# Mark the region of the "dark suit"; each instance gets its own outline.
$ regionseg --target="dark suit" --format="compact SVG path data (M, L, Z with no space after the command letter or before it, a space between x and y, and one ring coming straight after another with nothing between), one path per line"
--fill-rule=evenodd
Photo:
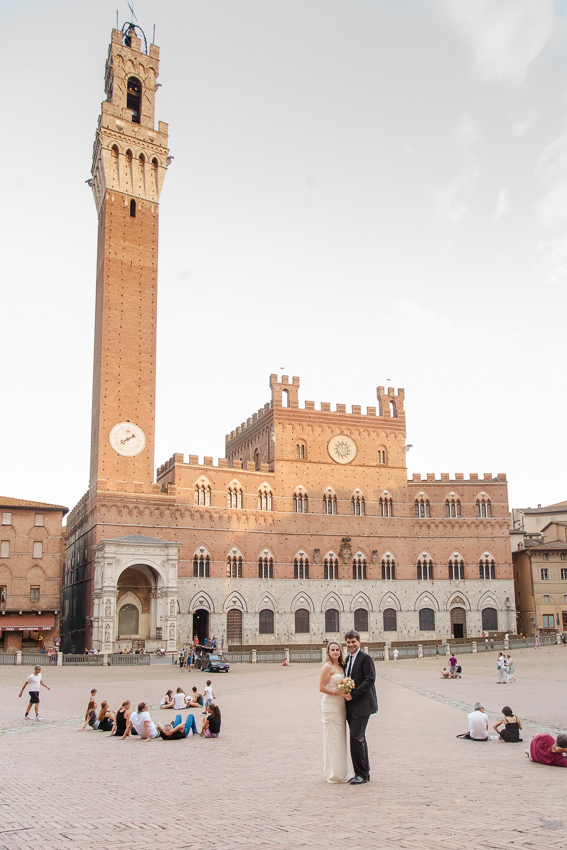
M378 705L375 684L375 667L372 658L366 653L360 650L357 655L352 669L349 674L355 683L355 689L351 692L352 700L346 700L346 711L350 732L350 748L354 772L365 779L369 779L369 764L367 744L365 736L366 728L370 715L378 711ZM347 666L349 657L347 656Z

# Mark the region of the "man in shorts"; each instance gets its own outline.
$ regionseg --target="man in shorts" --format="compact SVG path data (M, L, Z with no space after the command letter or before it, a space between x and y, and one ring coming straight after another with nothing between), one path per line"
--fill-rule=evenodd
M40 721L44 719L39 714L39 693L40 685L50 689L42 680L41 667L37 665L34 669L34 673L28 676L20 692L19 697L21 697L27 685L29 688L29 696L30 700L25 713L25 718L31 719L30 715L30 711L34 705L35 710L36 720Z

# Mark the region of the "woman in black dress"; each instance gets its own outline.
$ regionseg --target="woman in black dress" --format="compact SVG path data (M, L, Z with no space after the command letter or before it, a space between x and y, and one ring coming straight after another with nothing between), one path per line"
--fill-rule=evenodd
M503 718L495 724L493 728L499 733L500 739L509 742L518 742L523 741L519 734L522 727L520 720L514 714L509 706L504 706L502 710ZM498 728L502 726L502 729Z

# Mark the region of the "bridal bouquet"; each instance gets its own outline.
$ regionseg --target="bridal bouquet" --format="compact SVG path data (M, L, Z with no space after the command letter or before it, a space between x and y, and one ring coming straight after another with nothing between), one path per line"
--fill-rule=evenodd
M355 683L351 677L345 677L338 683L337 688L339 690L346 693L350 693L355 687Z

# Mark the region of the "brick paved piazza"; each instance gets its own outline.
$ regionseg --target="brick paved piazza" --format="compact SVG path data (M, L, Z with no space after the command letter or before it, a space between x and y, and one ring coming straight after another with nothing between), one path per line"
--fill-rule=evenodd
M442 659L414 659L377 665L380 713L371 719L368 738L371 753L372 783L359 787L326 785L322 776L321 727L319 712L318 665L234 665L229 675L216 675L214 685L223 714L222 734L217 741L197 738L174 742L108 739L104 733L76 731L92 685L115 707L126 696L136 703L143 698L155 706L168 687L204 685L205 675L177 671L168 665L126 668L43 668L50 692L42 690L43 724L23 720L25 697L16 697L29 669L0 666L1 741L3 782L0 797L0 850L95 849L145 850L151 848L226 850L233 848L324 848L343 845L364 848L474 848L565 847L566 837L565 797L567 770L530 764L523 746L492 741L482 746L454 738L467 728L466 715L474 701L483 700L493 724L506 702L523 718L525 739L535 732L567 728L567 648L555 647L514 652L518 682L496 685L496 652L463 657L464 678L447 682L438 677ZM155 721L173 713L152 710Z

